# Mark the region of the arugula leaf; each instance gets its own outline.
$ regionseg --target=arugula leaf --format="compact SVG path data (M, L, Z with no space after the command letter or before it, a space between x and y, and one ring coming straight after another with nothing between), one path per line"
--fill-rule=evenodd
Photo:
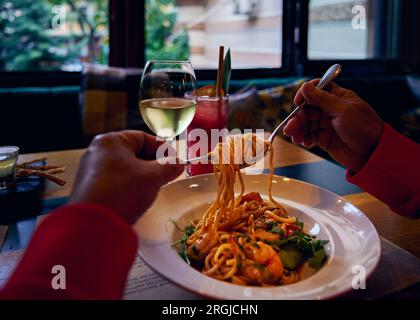
M184 232L184 230L180 228L178 224L177 223L174 218L170 217L172 218L169 218L169 219L179 231Z
M330 240L318 240L319 244L323 247L330 242L328 241Z
M291 242L295 243L298 248L302 250L307 250L311 249L310 240L311 242L312 238L309 238L305 235L301 233L297 232L294 233L296 234L286 239L290 242Z
M272 228L278 225L278 222L274 221L268 221L267 223L266 221L266 226L267 224L268 228Z
M274 234L279 234L280 236L280 238L284 238L284 233L283 229L279 228L276 224L276 226L274 226L269 230L267 231Z
M285 267L289 269L290 270L294 270L302 261L302 252L298 249L296 245L292 243L288 243L282 247L279 253L281 259Z
M181 249L178 252L179 256L189 265L191 265L191 263L188 256L187 248L186 244L184 245L183 245Z
M195 228L194 227L190 225L191 226L187 226L184 230L184 233L188 236L190 236L195 232Z
M304 223L298 220L298 218L296 218L296 222L295 222L298 227L299 227L302 231L304 227Z
M189 237L195 232L195 229L192 225L188 226L183 229L181 229L173 218L169 219L174 225L177 229L183 233L180 239L172 244L172 246L176 246L180 245L179 250L178 248L178 253L183 260L190 265L191 264L188 255L187 245L186 243ZM193 251L197 248L193 247L192 249Z
M313 253L323 248L329 241L327 240L320 240L314 239L311 241L311 245Z
M326 253L324 248L322 248L314 252L314 256L308 260L308 263L310 267L317 269L319 269L322 265L326 257Z
M199 255L199 251L194 244L191 249L193 250L191 251L195 254L193 255Z

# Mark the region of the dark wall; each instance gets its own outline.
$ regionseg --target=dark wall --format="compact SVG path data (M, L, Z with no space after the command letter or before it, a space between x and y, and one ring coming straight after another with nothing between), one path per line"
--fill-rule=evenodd
M58 150L80 148L85 146L84 138L82 132L81 119L79 109L79 101L80 87L70 87L54 87L50 88L33 87L9 89L0 89L1 112L0 135L0 145L16 145L20 147L20 153L26 153L54 150Z

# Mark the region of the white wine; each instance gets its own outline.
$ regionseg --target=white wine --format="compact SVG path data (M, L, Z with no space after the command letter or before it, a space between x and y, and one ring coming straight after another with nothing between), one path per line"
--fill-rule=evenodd
M14 182L15 178L15 168L18 156L18 147L10 146L0 147L0 190L6 188Z
M185 130L191 122L194 116L196 107L196 101L188 99L174 98L163 98L159 99L151 99L140 101L139 106L142 117L150 129L158 136L167 140L171 140Z

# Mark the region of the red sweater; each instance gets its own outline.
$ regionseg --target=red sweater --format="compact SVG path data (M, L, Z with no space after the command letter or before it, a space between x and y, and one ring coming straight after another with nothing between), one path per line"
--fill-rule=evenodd
M57 210L42 223L35 233L22 260L6 285L0 293L0 299L117 299L122 297L126 277L133 262L137 246L137 237L130 227L109 209L93 204L81 204L77 205L68 205ZM386 124L380 143L365 166L355 176L348 172L347 177L350 182L354 183L388 204L398 213L411 217L419 216L420 209L420 146L401 135ZM66 271L66 289L53 289L51 284L54 276L51 269L56 265L63 265Z
M5 287L0 293L0 299L121 299L127 275L134 260L138 242L135 233L125 222L109 209L93 204L79 204L77 205L68 205L58 209L41 223L34 235L21 261ZM57 274L52 274L52 268L56 265L61 265L65 267L66 281L66 289L52 289L52 279Z
M364 190L389 205L393 211L401 215L411 218L415 218L420 217L420 145L407 138L396 131L389 125L385 123L383 134L377 147L364 167L354 175L348 171L347 176L348 181L357 185Z

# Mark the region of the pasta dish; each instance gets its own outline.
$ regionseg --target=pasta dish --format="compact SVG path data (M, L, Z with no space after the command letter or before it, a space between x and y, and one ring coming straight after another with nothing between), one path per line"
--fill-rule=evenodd
M326 258L324 245L329 241L319 240L305 233L303 223L294 217L290 217L285 207L275 200L272 194L273 166L273 149L270 143L266 141L258 141L255 135L243 135L241 152L243 156L247 152L256 153L257 144L263 144L264 150L268 150L270 154L270 176L268 190L268 199L263 199L260 194L255 192L245 193L245 188L241 173L239 164L235 164L233 160L238 140L232 139L224 143L219 143L213 152L219 154L218 163L214 164L214 174L217 184L217 194L215 199L200 219L191 221L191 225L181 230L183 234L180 240L175 243L178 247L180 255L192 266L207 276L241 285L269 286L290 284L299 281L305 268L316 270L320 268ZM239 195L235 198L234 185L238 178L241 188ZM230 157L230 161L221 161ZM222 154L223 149L229 152Z

